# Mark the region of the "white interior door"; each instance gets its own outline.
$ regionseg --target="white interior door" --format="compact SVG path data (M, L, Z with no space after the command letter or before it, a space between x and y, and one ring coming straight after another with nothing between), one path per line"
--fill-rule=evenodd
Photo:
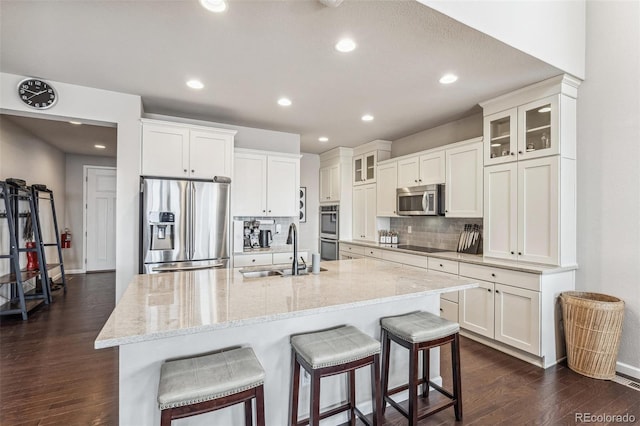
M115 270L115 226L116 192L116 168L86 167L86 271Z

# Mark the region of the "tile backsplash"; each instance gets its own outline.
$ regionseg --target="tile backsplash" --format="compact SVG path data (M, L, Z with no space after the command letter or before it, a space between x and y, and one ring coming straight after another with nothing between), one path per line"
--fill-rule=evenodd
M233 220L243 220L274 221L274 224L261 223L260 229L271 230L273 241L270 247L275 247L286 246L286 242L288 234L288 230L291 223L294 222L299 226L297 218L285 217L271 217L267 218L255 217L234 217ZM281 230L280 234L276 234L276 225L281 225Z
M399 243L450 250L455 251L459 240L460 234L464 229L464 224L471 224L478 225L482 233L483 218L447 218L440 216L416 216L412 217L391 218L390 223L390 230L398 233L399 239ZM412 226L412 232L408 234L408 226Z

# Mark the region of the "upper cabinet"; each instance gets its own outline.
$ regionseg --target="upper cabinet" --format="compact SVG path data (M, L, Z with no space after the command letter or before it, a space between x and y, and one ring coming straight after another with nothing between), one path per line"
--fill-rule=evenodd
M445 183L445 151L437 151L398 160L398 180L397 184L399 188L406 187Z
M377 172L378 176L377 189L377 216L384 217L393 217L397 216L396 205L396 195L398 172L398 163L394 161L378 165Z
M211 179L215 176L223 176L230 177L232 173L234 136L236 131L175 123L144 119L142 123L142 160L141 175L151 176L206 179Z
M353 186L358 185L376 183L376 176L377 162L390 158L391 145L391 141L376 140L360 146L354 149L353 154Z
M445 212L445 217L472 218L481 218L483 214L483 172L482 149L482 138L478 138L464 142L455 147L446 149L445 154L446 161Z
M320 188L319 192L320 196L320 202L336 202L340 201L340 179L341 181L340 172L340 163L327 166L321 167L319 171L320 177Z
M354 187L353 191L353 239L377 242L376 217L376 210L377 206L376 197L376 184L370 184Z
M248 150L236 150L234 174L232 181L232 211L234 216L283 217L291 217L298 216L299 209L298 202L299 180L299 155L294 155Z

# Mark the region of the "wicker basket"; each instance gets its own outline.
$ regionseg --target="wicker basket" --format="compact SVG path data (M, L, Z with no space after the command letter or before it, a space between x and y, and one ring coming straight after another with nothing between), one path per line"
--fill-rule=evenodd
M561 296L567 351L567 359L569 368L576 372L592 378L601 379L610 379L614 378L623 320L624 310L624 302L618 298L598 293L572 292L563 292Z

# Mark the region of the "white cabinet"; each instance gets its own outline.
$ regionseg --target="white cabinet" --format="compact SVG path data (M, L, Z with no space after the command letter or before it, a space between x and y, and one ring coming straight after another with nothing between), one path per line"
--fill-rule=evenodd
M446 184L445 207L445 216L465 218L482 217L483 213L483 176L482 143L480 138L476 142L465 144L446 150Z
M353 188L353 219L352 223L353 229L353 238L356 239L371 241L376 241L376 209L377 205L376 200L376 184L358 186Z
M230 177L232 173L234 131L194 126L183 125L179 123L163 122L152 120L142 120L142 160L141 175L151 176L208 179L218 176Z
M479 280L479 287L459 291L459 320L461 328L465 329L535 355L541 355L541 298L539 276L527 273L521 273L494 268L475 265L461 264L460 275L478 279L491 277L493 282ZM521 284L530 288L505 284L498 281Z
M280 253L252 253L236 254L233 256L234 262L234 268L254 266L281 265L291 263L293 260L293 256L292 252L284 252ZM298 259L302 258L306 263L308 260L308 252L298 252Z
M232 181L233 216L282 217L293 217L298 216L299 165L299 156L272 155L248 150L236 150L234 177Z
M359 185L376 182L377 151L373 151L368 153L357 156L353 158L353 173L354 171L353 182L354 185Z
M422 155L415 156L398 160L398 187L406 187L435 184L445 183L445 151L439 151L426 153Z
M330 166L320 168L319 175L320 173L320 192L319 190L320 197L319 202L336 202L340 201L340 183L341 179L340 172L340 164L335 164Z
M282 253L273 253L273 264L290 264L293 260L293 252L284 252ZM298 252L298 261L303 260L304 262L308 262L308 252Z
M376 199L377 205L377 216L386 217L393 217L397 216L396 205L396 196L398 169L396 161L388 163L378 166L377 173L378 177L377 188L377 195Z
M534 262L548 264L558 264L559 260L560 193L559 168L560 158L556 156L486 167L485 172L485 208L484 225L485 241L484 252L485 256Z

